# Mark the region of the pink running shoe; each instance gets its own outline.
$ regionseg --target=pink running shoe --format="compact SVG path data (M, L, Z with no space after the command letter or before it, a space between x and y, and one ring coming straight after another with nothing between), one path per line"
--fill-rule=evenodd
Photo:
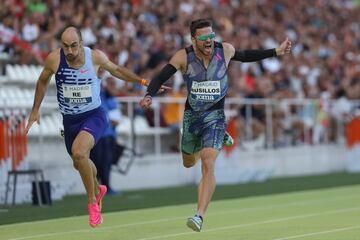
M107 187L105 185L101 185L99 186L100 188L100 192L96 197L96 201L99 206L100 211L101 211L102 205L102 199L106 193L107 191Z
M88 204L89 220L89 225L94 228L98 225L101 224L103 220L101 214L99 207L100 206L96 203L90 203Z

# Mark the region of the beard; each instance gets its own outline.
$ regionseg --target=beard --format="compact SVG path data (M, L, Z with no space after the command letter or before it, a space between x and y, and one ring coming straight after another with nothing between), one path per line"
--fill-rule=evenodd
M67 61L71 62L75 60L76 59L78 55L69 54L68 53L65 57Z
M196 44L197 49L204 55L206 56L210 56L213 52L213 43L208 44L202 43L204 44Z

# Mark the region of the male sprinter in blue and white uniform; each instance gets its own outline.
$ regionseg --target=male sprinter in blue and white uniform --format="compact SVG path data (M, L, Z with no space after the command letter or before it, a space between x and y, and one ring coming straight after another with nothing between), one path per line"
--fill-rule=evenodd
M96 179L97 169L93 163L89 158L90 151L98 141L104 130L107 123L106 115L100 106L101 105L100 94L100 81L97 76L97 72L100 67L108 71L114 76L120 79L127 81L146 85L146 80L142 79L122 66L118 66L111 62L103 52L99 50L93 50L83 46L81 35L79 30L73 27L67 27L61 35L61 41L62 47L51 52L46 59L44 68L37 82L34 102L26 129L27 133L34 121L40 122L39 109L52 75L55 74L57 90L57 97L60 110L63 116L64 134L66 149L72 158L74 166L79 172L86 190L88 201L89 223L92 228L102 223L101 210L101 200L107 191L105 185L99 185Z
M215 35L213 31L211 20L200 19L192 22L190 26L192 46L180 50L171 58L169 63L162 70L158 76L151 81L147 89L147 93L140 102L141 106L146 109L152 104L152 98L163 83L173 75L179 69L182 73L187 86L188 94L184 113L182 143L181 147L183 160L183 165L187 168L194 166L198 159L201 158L202 168L202 177L198 189L198 202L196 216L187 219L187 226L198 232L202 229L203 217L213 194L215 189L215 180L214 171L215 161L224 142L226 122L225 124L224 106L225 96L228 89L228 65L231 60L245 62L252 62L289 53L291 48L291 43L287 38L277 49L261 50L254 50L238 51L229 43L220 43L214 41Z

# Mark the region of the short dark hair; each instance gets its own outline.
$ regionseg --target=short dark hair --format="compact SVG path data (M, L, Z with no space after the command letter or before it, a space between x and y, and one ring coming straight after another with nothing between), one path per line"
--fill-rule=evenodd
M196 30L201 28L208 27L212 27L212 21L208 19L197 19L199 20L195 20L191 22L190 27L191 36L194 37L196 33Z

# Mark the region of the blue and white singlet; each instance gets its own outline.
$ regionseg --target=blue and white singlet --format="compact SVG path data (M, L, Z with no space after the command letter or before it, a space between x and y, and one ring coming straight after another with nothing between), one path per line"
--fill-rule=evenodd
M60 50L60 63L57 72L56 71L55 76L57 91L57 97L60 111L64 115L71 115L83 113L98 108L101 104L100 91L101 85L100 87L101 80L97 76L92 61L91 49L87 47L84 47L84 55L85 61L83 66L78 69L73 68L69 66L66 61L64 52L62 48Z

